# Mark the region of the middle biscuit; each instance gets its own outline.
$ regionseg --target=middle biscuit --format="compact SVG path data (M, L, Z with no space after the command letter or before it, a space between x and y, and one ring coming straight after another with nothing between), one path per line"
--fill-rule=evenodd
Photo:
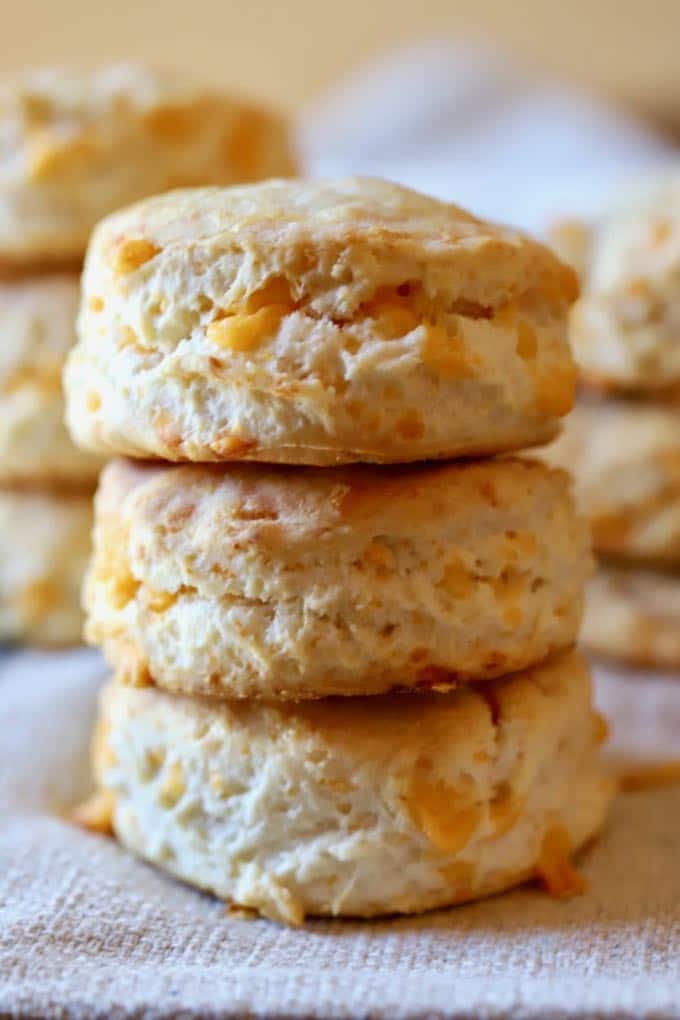
M157 466L116 461L105 469L96 503L95 549L85 593L88 641L99 645L130 682L152 682L171 690L225 697L298 698L379 693L395 688L426 689L502 675L531 665L575 642L581 614L583 585L590 566L587 527L575 512L566 474L535 462L509 459L437 466L313 470L257 467Z

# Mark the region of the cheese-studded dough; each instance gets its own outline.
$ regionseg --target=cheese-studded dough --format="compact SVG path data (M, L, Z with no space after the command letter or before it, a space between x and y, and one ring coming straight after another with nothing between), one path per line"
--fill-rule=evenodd
M244 188L178 191L143 202L108 218L96 230L87 257L77 346L67 367L68 419L76 441L95 451L178 461L226 461L238 459L318 465L357 461L396 462L498 452L545 441L572 404L575 372L566 338L566 315L577 289L575 275L543 246L514 231L483 222L458 208L380 180L353 178L333 182L275 181Z
M100 827L109 819L122 844L174 875L234 903L289 923L300 923L307 914L364 916L417 912L483 896L539 875L554 893L566 895L580 888L568 857L601 827L613 788L601 771L597 746L604 729L592 710L588 671L581 657L572 654L532 671L447 695L339 699L280 706L243 702L219 704L113 684L103 692L94 749Z
M375 694L396 687L420 690L498 675L530 665L575 642L580 621L583 586L591 566L586 522L576 515L566 475L536 462L509 459L459 464L313 470L252 465L206 466L157 466L118 461L105 468L97 501L93 560L86 585L87 639L103 647L110 661L132 682L152 682L167 688L222 697L314 698L335 694Z

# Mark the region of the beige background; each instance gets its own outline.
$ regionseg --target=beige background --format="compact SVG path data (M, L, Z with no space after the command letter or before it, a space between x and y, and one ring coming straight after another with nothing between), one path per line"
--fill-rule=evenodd
M680 33L680 0L405 0L238 0L112 0L0 0L0 60L5 70L33 63L74 63L89 65L108 59L137 58L192 67L203 74L293 109L321 92L345 71L394 43L440 34L463 32L494 39L534 64L544 66L671 123L680 124L680 61L676 55Z

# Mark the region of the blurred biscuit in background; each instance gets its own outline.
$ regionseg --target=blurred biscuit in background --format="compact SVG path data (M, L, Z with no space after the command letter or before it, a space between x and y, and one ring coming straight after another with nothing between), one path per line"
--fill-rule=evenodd
M604 656L620 659L633 665L677 670L680 666L680 573L668 574L648 570L632 565L604 563L590 583L587 593L587 609L583 630L583 641L594 651Z
M0 331L2 338L0 349L0 483L20 482L60 484L94 484L103 462L101 458L78 449L71 440L64 422L65 407L62 386L62 371L66 356L75 339L75 321L80 294L78 274L73 273L36 276L0 281Z
M675 567L680 565L680 408L629 400L600 400L584 397L571 415L560 438L544 451L544 456L551 463L570 470L576 478L576 492L582 509L591 522L594 550L601 555Z
M582 295L572 311L570 337L585 381L606 392L641 394L646 398L676 399L680 378L680 172L640 185L623 194L592 228Z
M45 488L17 489L2 487L0 491L0 643L25 640L48 646L68 645L79 642L82 625L80 593L82 578L89 557L92 520L91 493L67 492Z
M80 636L79 580L89 542L90 518L85 490L93 488L103 458L78 449L66 431L61 376L66 355L74 340L79 294L79 274L90 232L100 217L137 198L183 184L232 184L295 171L288 125L281 117L230 95L192 83L182 74L153 72L137 65L120 65L87 73L48 69L28 71L0 82L0 495L5 511L3 540L8 551L0 585L0 640L77 641ZM28 521L37 524L35 547L29 550ZM25 488L20 496L10 487L19 484ZM62 556L72 553L68 569ZM18 507L28 508L25 521Z
M0 266L77 263L82 259L91 230L104 215L139 198L181 186L239 183L294 173L295 160L287 124L279 115L211 87L204 86L179 73L154 71L136 64L120 64L89 72L48 69L26 71L2 82L0 90Z

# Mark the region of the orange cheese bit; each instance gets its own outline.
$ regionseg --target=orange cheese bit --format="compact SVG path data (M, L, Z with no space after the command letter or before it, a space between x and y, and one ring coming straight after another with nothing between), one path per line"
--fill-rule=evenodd
M29 146L29 174L33 181L42 182L67 172L90 161L96 153L96 147L92 141L82 137L60 138L44 130L36 133Z
M186 785L182 768L178 762L174 762L168 768L158 791L158 801L164 808L172 808L179 801L186 791Z
M536 373L534 384L536 403L540 412L547 417L559 417L565 415L572 409L576 395L577 373L575 365L570 364L562 366L558 366L549 372Z
M112 793L107 790L99 790L82 803L72 809L69 815L70 820L75 824L91 832L103 835L113 835L113 816L115 801Z
M110 576L109 593L109 599L114 609L121 610L135 597L140 586L141 582L136 579L126 566L122 569L117 571Z
M474 889L476 873L477 869L474 863L466 861L455 861L439 868L439 872L445 881L459 890L458 895L461 899L465 899L469 897Z
M536 866L536 872L550 895L559 898L570 898L584 892L587 887L586 880L572 867L571 858L570 836L563 826L551 826L545 834Z
M237 314L216 320L208 325L206 333L209 340L222 348L235 353L245 353L250 352L277 333L282 318L289 313L290 309L287 305L266 305L253 312Z
M409 439L421 439L425 433L425 425L420 414L415 408L411 408L404 413L397 421L395 425L395 430L402 438Z
M457 599L467 599L473 594L475 586L473 579L462 558L454 554L445 564L441 585L448 594Z
M290 311L294 310L295 305L291 295L290 287L286 279L282 277L273 277L260 288L249 295L245 303L245 312L252 313L270 305L277 306L284 306Z
M594 740L597 745L604 743L608 738L610 734L610 727L605 717L598 712L593 712L594 736Z
M517 337L516 350L519 356L523 359L528 360L535 357L538 349L538 345L535 330L525 321L521 319L517 331Z
M441 779L433 778L431 771L431 765L428 759L420 759L412 778L406 802L410 814L414 822L436 849L448 853L454 853L465 849L481 821L483 812L480 805L472 803L456 789Z
M440 325L428 325L425 340L423 347L423 359L425 364L430 367L440 376L446 379L463 379L473 377L475 373L471 358L464 350L459 337L450 333Z
M652 789L666 787L680 783L680 759L672 759L667 761L654 763L623 773L619 778L619 789L624 792L637 792Z
M269 121L266 115L255 107L247 107L239 114L224 140L222 149L224 162L228 168L236 170L238 179L245 182L257 179L261 174L261 168L266 149Z
M147 239L138 238L126 240L116 248L113 254L113 267L115 272L122 275L128 274L139 268L155 256L161 249Z
M199 121L196 108L176 105L162 105L149 110L144 119L144 126L150 133L163 141L170 142L185 141L194 131Z
M420 325L420 320L413 310L404 305L385 303L375 309L374 315L375 321L375 330L382 339L398 339L410 333Z
M161 613L172 607L180 596L180 592L173 592L156 589L147 586L142 591L144 605L152 612L157 613Z
M518 627L524 617L524 605L526 601L529 581L528 574L522 571L518 571L512 568L507 568L499 577L490 579L489 583L494 593L495 598L501 608L504 622L509 627Z

